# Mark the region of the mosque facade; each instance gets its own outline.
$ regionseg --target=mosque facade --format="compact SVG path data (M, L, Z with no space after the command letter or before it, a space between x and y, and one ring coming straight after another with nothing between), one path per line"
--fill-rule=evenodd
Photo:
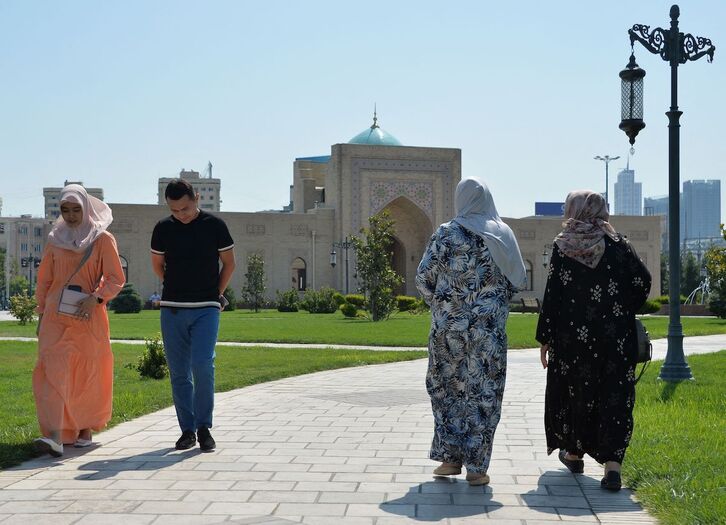
M238 295L244 283L248 255L260 254L265 262L266 296L274 300L277 291L316 289L327 286L355 294L358 285L354 249L345 247L348 240L367 226L369 216L387 210L394 221L393 268L405 279L399 293L417 296L414 283L415 271L426 244L436 226L454 217L454 191L461 178L461 150L453 148L403 146L395 137L381 129L374 115L373 124L348 142L331 145L330 155L297 158L294 162L290 206L279 212L214 212L226 222L235 241L237 268L230 285ZM128 279L144 297L161 290L161 284L150 267L149 242L154 225L169 212L165 205L110 204L115 218L109 230L115 235ZM561 228L561 218L531 217L518 219L503 218L515 232L527 267L529 287L520 293L522 297L542 297L547 276L542 256L550 252L552 240ZM654 284L660 282L660 223L658 217L614 217L611 221L617 229L629 237L651 272ZM331 265L331 254L335 250L336 265ZM655 284L651 295L660 295Z

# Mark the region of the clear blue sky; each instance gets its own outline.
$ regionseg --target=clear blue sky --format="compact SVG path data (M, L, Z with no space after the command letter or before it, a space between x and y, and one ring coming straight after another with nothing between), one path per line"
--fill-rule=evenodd
M620 118L620 72L630 53L627 31L635 22L667 27L670 2L658 0L469 2L213 1L72 1L0 0L0 189L4 215L42 214L42 186L61 186L66 179L104 188L107 202L156 203L157 177L174 175L182 168L201 171L210 160L222 182L223 211L248 211L279 208L288 202L294 157L330 154L330 144L345 142L370 125L374 101L378 106L380 125L406 145L462 148L463 176L480 176L490 184L501 215L516 217L533 214L533 201L561 201L570 189L585 187L604 190L604 167L593 155L620 155L623 160L611 164L611 185L628 152L627 137L617 128ZM718 50L712 65L703 59L680 66L681 180L726 178L726 2L722 0L681 1L681 30L712 39ZM645 121L631 165L646 197L667 193L667 118L670 70L665 62L636 45L637 62L646 70ZM722 217L726 216L726 188L722 181Z

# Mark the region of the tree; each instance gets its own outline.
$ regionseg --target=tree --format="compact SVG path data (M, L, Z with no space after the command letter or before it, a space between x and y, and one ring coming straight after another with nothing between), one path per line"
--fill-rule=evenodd
M12 296L10 299L10 314L18 320L20 325L25 325L29 322L32 322L35 316L35 309L37 305L34 297L28 295L26 291Z
M24 276L20 275L16 275L11 278L9 284L9 292L11 298L16 295L23 294L27 294L29 290L29 283L28 279Z
M681 290L682 294L688 296L693 290L699 286L700 280L700 272L697 259L692 252L688 251L681 255Z
M711 292L709 303L709 310L713 313L721 318L726 318L726 248L713 246L706 252L704 260L710 282ZM722 223L721 228L721 233L726 241L726 229Z
M370 314L373 321L379 321L388 318L396 306L395 294L394 290L404 281L392 268L393 222L388 212L384 211L369 218L369 228L361 228L362 238L353 237L353 243L356 254L359 280L359 289L366 297Z
M119 294L109 303L109 308L118 314L123 313L137 313L141 311L143 303L140 295L136 291L131 283L126 283Z
M242 293L243 301L257 313L264 302L264 293L266 288L265 283L264 264L264 260L262 256L258 254L250 254L247 260L247 271L245 274L245 283L242 289Z

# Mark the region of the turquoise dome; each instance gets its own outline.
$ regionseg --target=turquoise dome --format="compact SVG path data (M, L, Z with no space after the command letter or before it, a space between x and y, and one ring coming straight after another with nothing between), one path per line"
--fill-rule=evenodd
M396 138L379 127L377 123L377 118L374 113L373 124L368 128L349 140L348 144L358 144L390 146L402 146L401 142Z

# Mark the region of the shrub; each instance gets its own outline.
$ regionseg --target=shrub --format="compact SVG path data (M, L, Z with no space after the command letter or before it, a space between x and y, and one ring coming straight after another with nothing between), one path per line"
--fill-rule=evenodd
M128 368L137 370L142 378L147 377L153 379L163 379L168 373L168 367L164 352L164 346L158 334L152 338L145 340L145 349L139 358L137 364L130 363L126 365Z
M354 305L361 309L365 308L365 296L358 294L349 294L345 296L346 303L347 302Z
M327 287L321 287L318 291L312 290L307 290L301 303L301 307L311 313L335 313L338 309L338 305L334 298L335 290Z
M414 308L418 298L410 296L400 295L396 297L397 309L402 312L410 310Z
M409 310L409 313L414 315L426 313L430 312L430 308L423 298L417 298L414 305L412 309Z
M225 308L225 311L235 311L237 302L235 294L232 288L228 287L224 290L223 294L230 304Z
M257 313L263 307L265 299L264 294L266 288L265 281L266 280L264 266L264 260L262 256L258 254L250 254L247 260L247 271L244 276L245 280L242 290L242 296L243 302L247 304Z
M661 304L669 304L669 296L667 295L662 295L658 297L653 300L656 301L660 303ZM682 295L680 295L680 304L684 304L687 298L686 296Z
M358 308L353 304L348 302L341 304L340 309L344 316L348 318L352 318L356 317L358 312Z
M22 291L24 292L12 296L10 299L10 303L9 310L12 316L15 317L20 325L25 325L29 322L33 322L35 315L35 309L37 305L35 298L28 295L27 291Z
M345 296L344 297L342 293L336 292L334 295L334 299L335 301L339 306L344 304L347 302Z
M141 297L135 290L131 283L126 283L119 294L109 303L109 308L118 314L127 313L137 313L141 311L143 303Z
M279 291L276 292L277 300L277 310L281 312L296 312L299 310L300 300L297 290L293 289L290 289L283 292Z
M643 314L654 313L660 310L661 304L658 300L646 300L643 306L638 310L637 314Z

